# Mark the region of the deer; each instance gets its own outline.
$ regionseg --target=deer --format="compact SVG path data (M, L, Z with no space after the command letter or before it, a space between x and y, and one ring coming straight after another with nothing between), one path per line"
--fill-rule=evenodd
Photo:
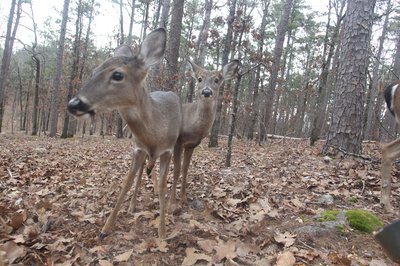
M146 76L150 67L163 59L166 45L166 33L163 27L150 32L140 46L138 53L134 53L128 45L122 45L115 50L114 56L104 61L101 65L94 69L93 74L77 95L70 100L67 107L70 113L77 117L88 116L93 116L98 109L117 109L133 133L134 146L131 166L122 187L116 203L108 217L99 235L101 239L107 236L111 231L124 200L136 177L136 183L140 182L146 158L152 165L159 157L160 171L158 189L160 216L158 231L159 238L164 239L166 235L165 217L166 211L167 176L171 159L182 125L182 108L179 96L175 92L155 91L149 93L146 85ZM134 190L138 190L137 183Z
M176 203L176 191L181 169L182 167L181 200L182 203L186 203L187 199L186 186L188 170L194 149L200 144L203 139L209 135L212 126L216 115L216 109L219 89L224 82L235 77L239 67L239 60L234 60L224 66L222 71L209 71L188 60L190 67L191 76L196 80L196 101L191 103L185 103L182 105L183 117L183 123L182 130L174 149L174 166L173 181L169 203L173 207ZM183 163L181 156L183 153Z
M388 212L393 212L393 208L390 202L391 186L392 181L391 172L392 164L400 155L400 137L382 147L381 179L381 199L380 201L384 208ZM396 122L400 124L400 81L396 81L386 87L384 91L384 96L388 109L395 118Z

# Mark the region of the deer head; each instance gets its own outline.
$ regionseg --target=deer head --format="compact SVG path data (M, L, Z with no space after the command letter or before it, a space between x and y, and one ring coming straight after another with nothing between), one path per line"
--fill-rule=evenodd
M92 76L79 93L68 102L68 109L70 113L76 116L81 116L87 114L94 115L96 109L103 108L112 109L128 107L138 105L146 95L145 80L149 67L162 59L165 50L166 42L166 34L165 30L160 28L150 33L143 42L140 47L139 53L136 56L128 45L123 45L117 48L113 57L107 60L93 71Z
M196 92L198 99L203 100L207 99L211 100L216 101L218 95L218 91L220 87L226 79L227 80L232 79L235 75L237 71L239 64L239 60L234 60L224 66L222 71L209 71L200 67L193 62L189 61L191 68L191 72L192 76L196 81Z

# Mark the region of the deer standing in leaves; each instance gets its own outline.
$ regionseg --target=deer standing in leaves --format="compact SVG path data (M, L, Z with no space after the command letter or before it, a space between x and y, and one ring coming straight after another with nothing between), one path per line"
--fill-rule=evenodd
M133 152L132 164L123 186L116 204L101 231L100 237L104 238L111 231L123 202L136 177L139 184L146 158L153 164L159 157L160 161L160 179L158 185L158 189L160 209L160 220L158 230L159 238L166 238L165 214L166 209L167 176L172 154L182 126L182 111L179 97L175 93L157 91L149 93L145 85L145 79L150 66L160 61L164 54L166 43L166 31L160 28L150 33L142 43L138 54L134 55L130 47L123 45L116 49L114 57L107 60L94 70L93 74L85 86L68 104L69 112L76 116L82 116L86 114L93 115L95 111L102 108L117 109L127 123L133 134L135 145ZM140 188L136 183L135 192Z
M381 178L381 202L385 210L389 212L393 212L393 208L390 202L391 186L392 181L391 172L392 164L396 159L400 157L400 137L392 142L389 143L382 147L382 153ZM385 88L384 95L388 110L395 116L396 122L400 124L400 81L396 81Z
M186 188L187 176L190 163L194 150L209 133L215 119L218 94L218 90L225 81L234 78L237 72L239 65L239 60L234 60L223 67L222 71L210 71L200 67L194 63L189 61L192 76L196 81L196 101L192 103L186 103L182 105L183 115L183 124L181 133L175 146L174 155L174 177L171 192L170 204L174 205L176 201L176 190L182 166L181 202L187 202ZM183 152L183 164L181 161L181 156Z

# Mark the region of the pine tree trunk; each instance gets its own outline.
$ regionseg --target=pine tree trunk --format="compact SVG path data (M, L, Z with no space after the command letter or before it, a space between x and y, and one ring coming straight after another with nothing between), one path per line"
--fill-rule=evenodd
M367 78L367 70L369 62L369 47L371 36L373 17L373 13L375 5L375 0L355 0L349 1L344 22L343 39L341 45L340 57L337 82L336 87L332 118L327 140L324 147L323 152L326 153L329 147L339 148L351 153L359 154L362 149L362 129L363 99Z

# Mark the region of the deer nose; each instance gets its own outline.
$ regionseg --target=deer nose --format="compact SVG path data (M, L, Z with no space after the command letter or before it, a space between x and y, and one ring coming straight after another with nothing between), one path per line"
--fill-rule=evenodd
M85 114L88 113L91 115L94 115L94 111L92 110L90 110L90 105L89 105L80 99L76 96L69 101L67 107L69 112L72 114L76 116L80 116Z
M204 89L203 89L201 94L205 97L207 98L213 95L213 92L211 88L207 87Z

